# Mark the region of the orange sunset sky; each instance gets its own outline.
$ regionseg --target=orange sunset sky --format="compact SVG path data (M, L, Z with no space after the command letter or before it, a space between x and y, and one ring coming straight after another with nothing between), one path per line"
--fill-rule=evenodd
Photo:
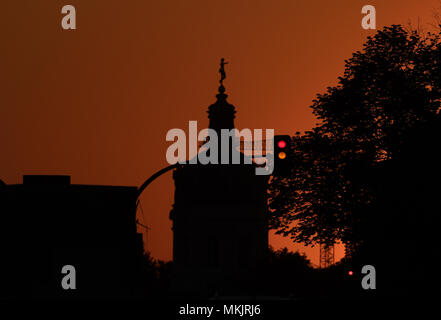
M222 1L200 0L128 0L5 0L0 3L0 80L0 178L7 183L21 183L23 174L71 174L73 183L138 186L153 173L167 165L165 154L170 143L165 139L168 130L174 128L188 129L188 120L197 120L201 129L208 125L207 107L214 102L218 84L219 59L224 56L228 62L225 85L230 102L236 106L236 128L274 128L277 134L289 134L310 129L316 122L309 107L316 94L324 92L327 86L335 85L344 68L344 60L360 49L367 36L375 34L361 28L361 8L367 4L374 5L377 12L377 28L392 24L420 24L425 30L430 29L434 13L440 6L439 0L393 0L371 1L346 0L326 1L300 0L229 0ZM139 214L139 220L150 227L146 243L155 258L171 260L172 248L171 222L168 217L173 200L173 180L170 172L152 184L141 197L144 215ZM285 246L306 253L314 264L318 264L318 248L306 248L287 239L270 234L270 244L276 248ZM77 30L61 30L61 8L69 3L77 9ZM336 258L342 258L343 248L337 247Z

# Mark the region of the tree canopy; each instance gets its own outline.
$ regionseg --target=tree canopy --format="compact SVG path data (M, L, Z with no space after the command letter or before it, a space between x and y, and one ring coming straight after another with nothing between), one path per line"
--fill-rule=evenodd
M328 87L326 93L318 94L311 107L319 122L312 130L294 135L291 147L291 175L287 177L273 177L270 187L270 226L281 234L292 237L294 241L309 244L321 243L330 244L340 241L350 246L363 241L363 231L375 216L373 209L378 197L378 168L398 157L412 134L414 128L429 123L438 116L440 105L441 48L440 33L422 33L407 30L398 24L381 29L372 37L368 37L361 51L357 51L345 63L345 69L336 86Z

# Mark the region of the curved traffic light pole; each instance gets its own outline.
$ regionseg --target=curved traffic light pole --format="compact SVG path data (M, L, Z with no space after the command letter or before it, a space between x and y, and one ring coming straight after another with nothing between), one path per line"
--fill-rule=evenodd
M286 159L288 155L283 151L288 144L291 139L290 135L278 135L274 137L274 142L275 148L274 146L275 161L281 161L285 163L288 160ZM171 170L179 167L184 164L177 163L176 164L170 165L158 171L149 178L138 188L137 192L136 199L138 199L141 193L145 190L147 186L151 183L157 178L163 174ZM278 163L278 166L282 166L282 163ZM277 171L283 171L282 169Z
M163 174L173 169L177 168L181 166L181 164L177 163L176 164L170 165L160 170L155 173L149 178L138 188L136 196L136 199L138 199L140 195L147 187L150 184L157 178Z

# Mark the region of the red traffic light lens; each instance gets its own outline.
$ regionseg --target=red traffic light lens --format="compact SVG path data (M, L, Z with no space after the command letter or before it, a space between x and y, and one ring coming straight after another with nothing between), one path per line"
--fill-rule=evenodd
M286 146L286 142L284 140L280 140L278 143L278 147L281 148L285 148Z
M349 271L348 274L349 276L353 276L354 272L353 274L353 271Z

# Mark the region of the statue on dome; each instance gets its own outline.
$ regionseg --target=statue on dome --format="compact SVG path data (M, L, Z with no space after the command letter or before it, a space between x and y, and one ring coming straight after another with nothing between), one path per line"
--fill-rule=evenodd
M223 84L223 81L226 77L225 69L224 68L225 64L228 64L228 62L225 62L224 58L221 58L220 64L220 68L219 71L221 75L220 83Z

